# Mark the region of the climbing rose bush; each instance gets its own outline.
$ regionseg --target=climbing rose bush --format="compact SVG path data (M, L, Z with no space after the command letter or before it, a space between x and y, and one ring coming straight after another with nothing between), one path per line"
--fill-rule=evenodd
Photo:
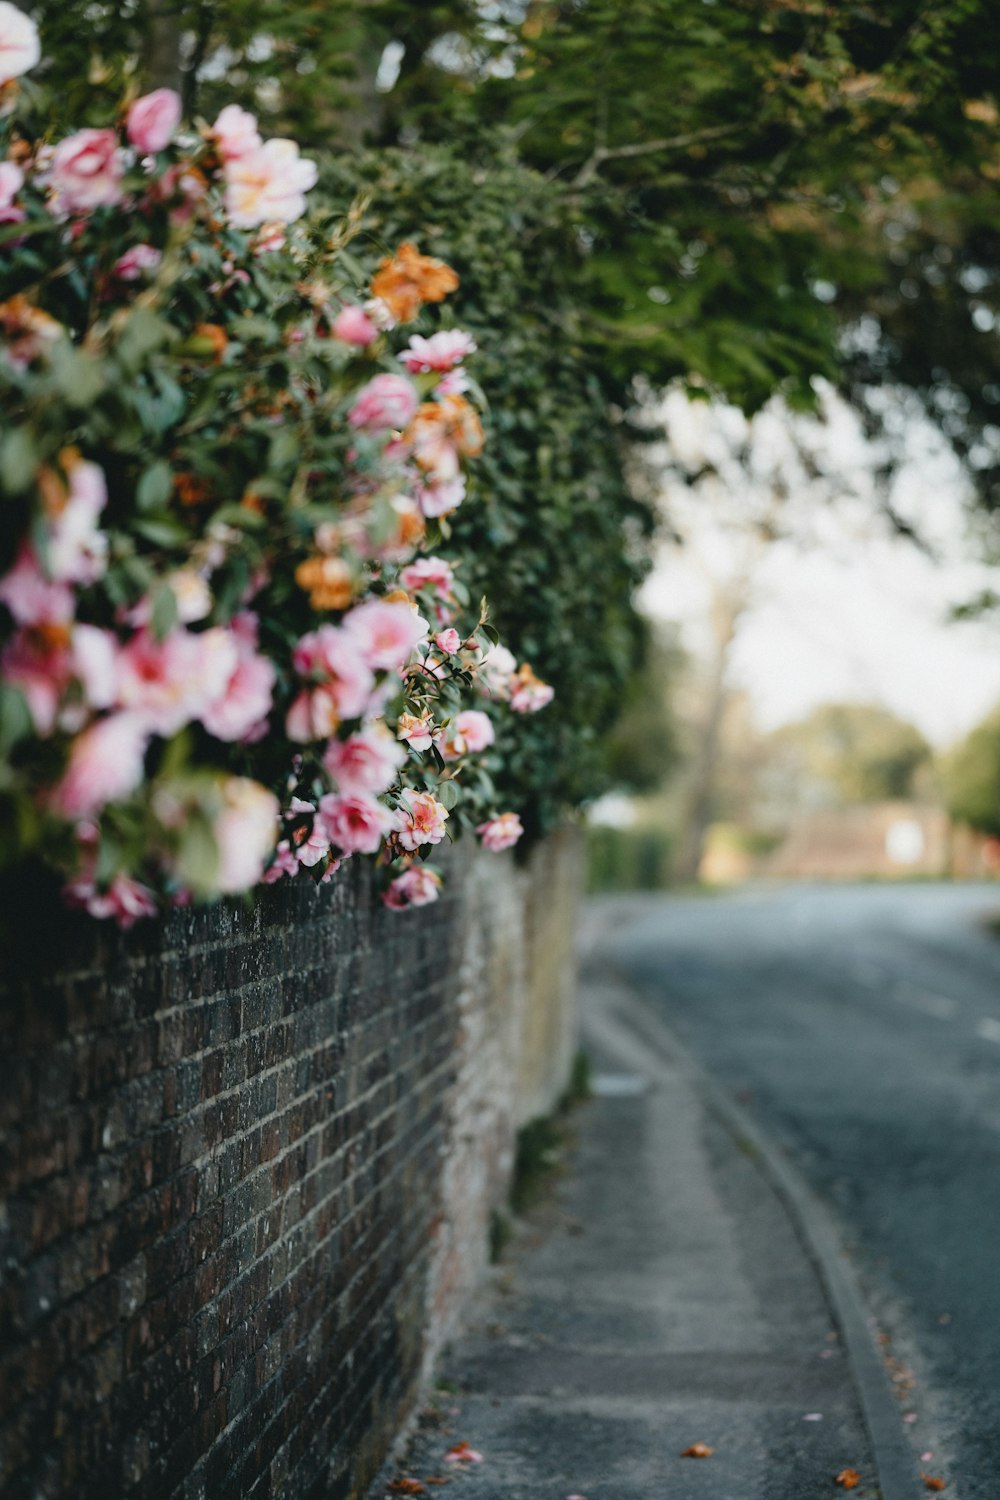
M233 104L197 132L182 130L179 98L164 88L131 102L117 127L84 129L54 142L34 125L9 81L0 187L0 382L8 420L0 441L0 489L8 512L0 564L0 750L5 862L38 857L61 872L67 902L126 926L164 906L235 893L294 876L326 881L352 856L378 860L386 905L396 910L436 900L441 879L425 858L460 828L475 829L485 848L509 848L522 831L516 813L496 808L492 780L510 715L543 708L552 691L498 643L483 601L469 599L447 518L469 499L468 468L484 441L465 366L476 344L461 328L428 326L428 313L458 288L454 271L408 242L382 260L366 288L348 249L359 218L307 206L317 169L290 140L262 140L253 117ZM0 0L0 63L12 79L38 59L32 24Z

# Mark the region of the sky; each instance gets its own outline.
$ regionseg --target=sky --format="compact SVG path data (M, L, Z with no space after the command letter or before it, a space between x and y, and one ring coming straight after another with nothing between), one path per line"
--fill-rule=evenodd
M685 544L662 544L640 602L652 618L676 624L687 647L699 656L711 649L710 605L714 592L748 577L750 602L740 624L730 662L730 682L748 694L758 726L764 731L801 718L820 702L839 701L879 702L912 722L937 746L951 745L1000 702L1000 622L950 623L948 609L990 586L1000 592L1000 569L982 563L982 541L970 535L966 488L960 468L930 425L911 412L900 416L907 460L891 487L892 505L927 539L933 558L893 530L878 503L872 472L874 454L848 407L825 391L825 423L791 417L778 405L749 422L731 408L691 402L679 391L668 394L662 409L670 450L692 469L711 459L719 474L694 488L669 479L663 483L666 511ZM783 534L766 545L748 539L748 520L763 516ZM821 476L813 479L796 455L804 447Z

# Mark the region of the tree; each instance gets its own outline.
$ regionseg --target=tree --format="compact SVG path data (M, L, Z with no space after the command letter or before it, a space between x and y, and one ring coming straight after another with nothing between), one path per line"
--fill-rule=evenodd
M773 778L781 782L787 802L851 805L908 798L913 795L915 775L930 762L931 750L921 733L911 724L877 704L837 703L818 706L803 721L777 729L770 737L770 762Z
M977 726L943 760L942 766L948 810L953 818L993 837L1000 837L1000 706Z

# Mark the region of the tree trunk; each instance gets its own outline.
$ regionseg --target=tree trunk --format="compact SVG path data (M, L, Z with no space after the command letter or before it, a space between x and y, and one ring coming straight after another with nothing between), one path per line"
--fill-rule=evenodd
M182 31L180 9L180 0L146 0L147 33L143 59L143 71L146 85L149 90L166 87L180 92L182 83L180 52Z

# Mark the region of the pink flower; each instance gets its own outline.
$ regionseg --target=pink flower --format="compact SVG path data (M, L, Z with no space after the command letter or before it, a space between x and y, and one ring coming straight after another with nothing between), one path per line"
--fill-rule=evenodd
M198 719L224 694L237 666L238 657L236 643L228 631L218 628L199 634L177 628L161 641L145 630L138 632L122 650L118 660L119 700L122 706L135 711L152 732L168 738L193 720Z
M427 638L428 622L408 603L371 599L351 610L344 619L343 628L368 666L374 670L398 670L408 663L418 643Z
M392 910L403 910L410 906L421 906L438 900L441 884L441 877L423 865L416 865L408 869L391 883L382 896L383 903Z
M34 21L8 0L0 0L0 86L24 74L38 63L41 53L38 29Z
M16 688L24 695L36 732L43 737L48 736L55 726L60 701L71 679L72 669L70 654L59 631L53 632L55 639L46 639L46 633L29 628L21 628L14 633L0 652L0 673L5 681Z
M464 475L460 473L449 479L434 480L430 483L417 485L415 496L424 517L435 518L449 514L461 505L466 493L466 483Z
M524 662L510 681L510 707L518 713L532 713L537 712L549 704L554 697L554 688L538 679L528 664Z
M465 357L475 352L477 346L471 335L459 330L442 330L428 338L417 335L411 336L408 347L398 357L411 374L449 371Z
M256 652L256 617L247 614L235 618L231 626L231 637L235 645L235 664L221 695L210 703L201 715L201 721L210 734L221 740L229 742L255 737L269 714L272 706L276 672L271 661Z
M4 603L19 625L34 625L66 624L72 619L74 611L74 596L67 583L51 581L43 575L30 545L23 541L12 568L0 581L0 603Z
M89 915L98 919L113 918L121 929L128 929L139 919L156 915L156 905L152 890L136 879L123 873L117 873L105 889L99 890L93 878L86 874L64 886L63 895L69 905L83 908Z
M298 873L299 864L287 840L282 840L278 845L272 862L263 873L262 879L264 883L270 884L274 883L285 875L293 876Z
M97 528L98 518L105 506L107 497L104 473L96 463L78 460L69 470L69 490L66 503L50 522L47 549L48 570L53 580L86 584L97 582L105 573L108 543L106 535Z
M362 717L368 708L374 686L374 676L360 645L341 626L325 625L301 638L293 652L293 665L299 676L308 679L310 683L293 702L286 720L286 731L291 739L301 742L328 737L334 733L342 720Z
M435 557L421 557L402 569L400 576L400 582L403 588L411 592L418 592L425 587L431 589L441 598L446 599L450 597L454 583L454 575L452 567L446 560Z
M222 809L213 822L213 831L220 861L213 885L215 891L224 894L234 894L251 888L261 880L265 866L275 846L278 831L279 805L273 794L257 782L243 777L228 777L221 783Z
M483 848L494 852L504 850L516 844L524 832L519 816L511 811L499 815L478 826L476 831L480 836Z
M73 627L71 645L73 673L83 686L85 701L91 710L100 710L112 707L116 701L118 676L117 669L118 641L113 633L90 625L78 624Z
M507 648L500 644L495 644L488 650L479 663L476 670L480 689L485 695L501 701L508 701L511 691L511 683L517 668L516 658Z
M486 713L478 710L467 710L460 713L454 721L454 727L462 737L469 751L475 753L484 750L494 743L495 735L492 721Z
M115 277L124 282L135 282L145 275L154 273L160 264L162 257L161 251L152 246L144 243L133 246L120 257L113 268Z
M458 652L462 644L462 638L456 629L452 627L438 633L435 637L435 643L438 649L446 655L452 655Z
M373 342L378 336L378 330L362 307L354 305L346 305L338 313L332 324L332 334L342 341L355 346L364 347Z
M23 210L14 208L14 198L23 185L24 179L23 172L14 162L4 161L0 163L0 222L20 222L25 216Z
M220 155L225 162L236 160L257 150L262 144L255 117L234 103L223 108L211 130Z
M364 386L348 414L348 422L355 428L363 427L375 432L402 429L408 425L417 410L418 396L413 383L405 376L385 373L376 376Z
M445 1461L449 1463L482 1463L482 1454L473 1448L466 1442L462 1441L454 1445L444 1456Z
M314 186L318 176L315 162L299 157L299 148L294 141L276 138L252 150L226 160L226 211L231 222L236 228L250 229L273 223L287 224L298 218L305 210L305 193Z
M281 223L270 223L263 225L254 242L253 249L255 255L274 253L284 248L287 238L284 227Z
M126 123L126 133L131 144L143 154L152 155L163 150L172 140L181 118L182 108L179 94L168 88L160 88L136 100L129 108Z
M470 390L470 380L465 371L460 367L452 370L441 377L436 388L436 393L438 397L461 395Z
M402 713L399 717L397 725L397 738L406 742L416 751L427 750L439 738L440 730L434 723L429 710L425 709L419 717L408 713Z
M342 792L377 795L388 789L406 758L406 753L383 726L369 726L346 740L332 740L323 757L325 767Z
M445 823L449 816L448 810L431 793L407 791L401 796L399 811L400 818L398 836L401 847L412 852L425 845L439 843L445 836Z
M103 206L112 206L120 202L123 170L115 132L110 129L88 129L82 130L60 142L53 153L49 180L55 192L57 208L61 211L76 213Z
M136 789L143 777L145 751L149 736L147 727L136 714L118 713L97 721L76 738L71 747L68 767L52 796L53 810L66 818L75 819L92 815L109 802L120 800Z
M392 830L395 820L391 812L372 798L355 794L327 794L319 802L319 816L331 843L346 853L373 853L377 851L385 835Z

